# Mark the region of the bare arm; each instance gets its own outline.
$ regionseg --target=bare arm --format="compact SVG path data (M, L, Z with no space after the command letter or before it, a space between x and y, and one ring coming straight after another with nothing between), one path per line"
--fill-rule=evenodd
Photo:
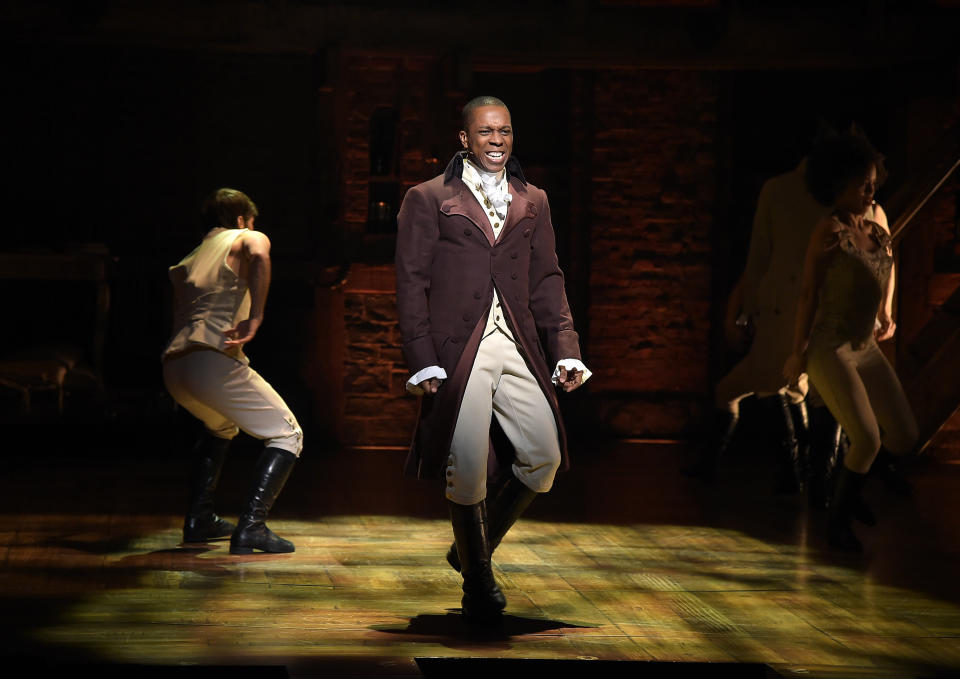
M896 274L895 265L892 266L884 291L877 318L879 326L875 334L877 342L892 338L896 330L896 324L893 319L893 306ZM889 234L888 220L885 213L881 207L876 205L874 215L875 221Z
M796 314L792 353L784 365L783 374L790 384L794 384L805 368L805 354L809 337L816 311L816 307L825 270L826 261L830 251L835 245L838 224L834 218L823 218L814 230L809 241L804 262L803 276Z
M242 256L247 274L247 283L251 298L250 312L248 318L242 321L234 328L227 330L224 334L227 338L226 347L240 346L252 340L263 321L266 301L271 279L270 241L264 233L255 231L246 231L237 239L240 243L240 255Z

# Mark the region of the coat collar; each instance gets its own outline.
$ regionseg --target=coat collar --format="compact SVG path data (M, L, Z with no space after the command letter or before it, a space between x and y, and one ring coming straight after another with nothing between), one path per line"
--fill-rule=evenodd
M444 184L448 183L455 178L461 179L463 170L463 161L467 154L467 151L459 151L453 157L448 164L444 172ZM508 160L506 166L508 182L513 178L518 179L524 187L528 183L524 175L519 161L512 155Z
M468 218L482 231L491 247L497 243L493 230L485 213L473 194L462 180L464 152L458 152L449 163L444 173L444 184L455 190L456 194L442 203L441 211L446 214L458 214ZM507 176L513 199L507 211L506 219L499 240L503 241L510 230L522 219L536 217L537 211L535 204L526 197L527 182L517 161L512 157L507 162Z
M455 214L467 217L485 236L491 248L497 243L493 230L485 213L473 194L460 178L454 177L449 185L452 195L442 202L441 212L448 215ZM536 205L526 197L525 187L519 178L513 177L510 181L511 191L513 199L508 209L503 229L500 234L499 241L503 241L516 224L526 218L536 218L538 211Z

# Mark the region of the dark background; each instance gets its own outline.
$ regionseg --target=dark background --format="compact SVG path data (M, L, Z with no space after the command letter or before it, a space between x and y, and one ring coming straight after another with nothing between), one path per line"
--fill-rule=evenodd
M163 391L158 360L168 334L169 292L165 271L200 241L196 213L203 196L222 185L240 188L258 203L258 223L273 241L274 273L266 323L249 352L255 365L284 396L306 427L341 445L406 445L416 404L401 391L405 369L398 351L391 296L392 221L376 222L368 201L385 198L394 215L404 189L439 172L456 149L459 109L472 95L491 93L509 103L517 133L515 152L532 181L548 190L558 236L558 251L594 381L567 404L571 429L619 436L686 437L714 382L736 358L719 341L717 319L745 260L753 209L762 181L796 166L821 123L841 128L855 121L887 156L890 179L880 196L881 204L921 173L958 117L958 5L953 2L606 2L595 0L513 3L506 7L434 8L419 2L10 2L3 9L4 254L77 254L105 259L110 299L101 361L95 356L94 283L5 274L0 283L6 303L0 358L54 342L70 342L102 376L101 392L77 381L68 394L65 416L105 430L184 423ZM918 262L932 261L933 248L955 237L956 193L946 189L917 242ZM2 391L5 417L17 422L57 422L49 401L38 395L31 414L24 413L15 391ZM936 304L923 298L933 265L902 270L903 289L929 314ZM922 313L900 330L907 339L925 320ZM649 205L627 198L634 192L651 199Z

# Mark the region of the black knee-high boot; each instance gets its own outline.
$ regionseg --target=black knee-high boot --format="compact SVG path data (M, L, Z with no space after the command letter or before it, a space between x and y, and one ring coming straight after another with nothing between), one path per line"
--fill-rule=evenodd
M810 433L809 461L808 472L808 499L809 507L814 510L823 510L828 508L830 501L831 478L838 462L842 430L826 406L820 406L809 409Z
M530 489L514 476L511 472L505 482L497 488L492 497L486 500L489 528L489 542L491 556L506 534L536 497L538 493ZM450 546L446 556L448 563L457 571L462 570L457 551L456 542Z
M887 490L897 496L908 498L913 495L913 490L911 485L904 475L895 461L895 457L885 448L881 447L869 473L876 476L882 480Z
M796 406L785 394L777 394L783 416L784 434L780 447L780 458L777 465L778 469L775 489L775 493L786 494L794 494L803 491L802 457L801 453L802 441L806 436L806 411L802 403ZM795 415L794 410L802 407Z
M196 543L229 536L235 529L235 525L219 517L214 510L213 494L217 485L231 441L205 433L198 439L195 449L196 457L190 485L190 494L189 503L183 526L183 543Z
M707 439L700 447L697 460L691 465L682 469L681 473L689 477L699 479L707 483L714 483L716 476L716 470L718 459L727 449L733 437L738 421L738 415L725 409L716 408L711 412L707 430Z
M811 439L809 410L805 401L798 403L790 403L790 409L799 445L799 471L801 487L806 492L810 471L810 457Z
M274 534L265 524L267 516L289 476L297 457L294 453L279 448L267 447L261 454L257 462L254 474L254 482L244 509L239 518L237 527L231 538L230 550L231 554L249 554L256 550L273 553L286 553L296 551L293 543Z
M836 477L836 483L831 504L827 535L828 545L841 550L861 553L863 549L861 542L853 531L851 524L857 507L862 504L861 493L868 475L855 472L843 465L839 465Z
M848 446L848 441L841 427L826 407L813 408L811 415L811 469L808 501L811 509L820 510L830 508L835 500L835 495L831 497L830 488L837 485L839 470L844 468L843 462ZM876 526L877 516L858 492L850 507L851 517L867 526Z
M480 621L490 620L498 617L506 605L506 599L495 581L492 570L490 545L485 502L481 502L471 505L462 505L448 501L453 530L463 577L463 591L462 604L463 614L468 618Z

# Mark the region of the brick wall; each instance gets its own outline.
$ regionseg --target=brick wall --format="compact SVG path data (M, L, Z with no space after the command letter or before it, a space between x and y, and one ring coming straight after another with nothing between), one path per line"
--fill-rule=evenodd
M600 397L600 418L614 433L639 436L675 435L689 424L692 405L707 390L710 319L710 262L712 214L716 183L714 150L717 92L708 75L694 71L626 71L598 73L594 92L595 136L593 155L591 248L590 253L589 360L595 375L590 391Z
M352 266L342 293L346 344L342 365L343 411L340 437L344 444L360 446L403 446L409 444L417 412L417 400L405 392L404 383L408 375L400 347L400 333L397 325L394 270L390 260L395 241L390 235L365 235L370 185L370 117L379 107L393 107L398 115L396 152L392 172L384 177L373 177L373 181L396 182L401 197L405 189L439 173L435 152L434 120L436 101L426 99L436 89L437 61L425 58L359 54L344 54L339 79L343 94L338 103L343 130L341 152L344 193L342 221L347 232ZM452 131L446 148L452 154L456 140ZM450 119L457 121L457 110L451 106ZM445 130L455 130L455 123L444 124Z
M589 201L589 304L584 341L590 367L595 371L590 391L601 427L620 435L678 435L687 427L696 403L706 390L710 317L710 246L715 180L716 87L701 72L629 70L597 72L581 94L592 98L593 145L588 155L592 173L577 193ZM343 365L344 442L355 445L406 445L416 415L416 401L403 393L406 370L399 348L392 269L388 263L355 262L343 294L347 344ZM433 143L422 111L431 108L422 93L431 91L432 65L424 60L356 55L345 59L341 81L352 83L344 99L345 226L353 233L362 233L366 219L369 172L369 116L378 106L396 106L400 117L399 162L396 178L405 189L440 170L423 152ZM440 114L445 129L456 129L456 106ZM571 237L583 243L582 234Z

